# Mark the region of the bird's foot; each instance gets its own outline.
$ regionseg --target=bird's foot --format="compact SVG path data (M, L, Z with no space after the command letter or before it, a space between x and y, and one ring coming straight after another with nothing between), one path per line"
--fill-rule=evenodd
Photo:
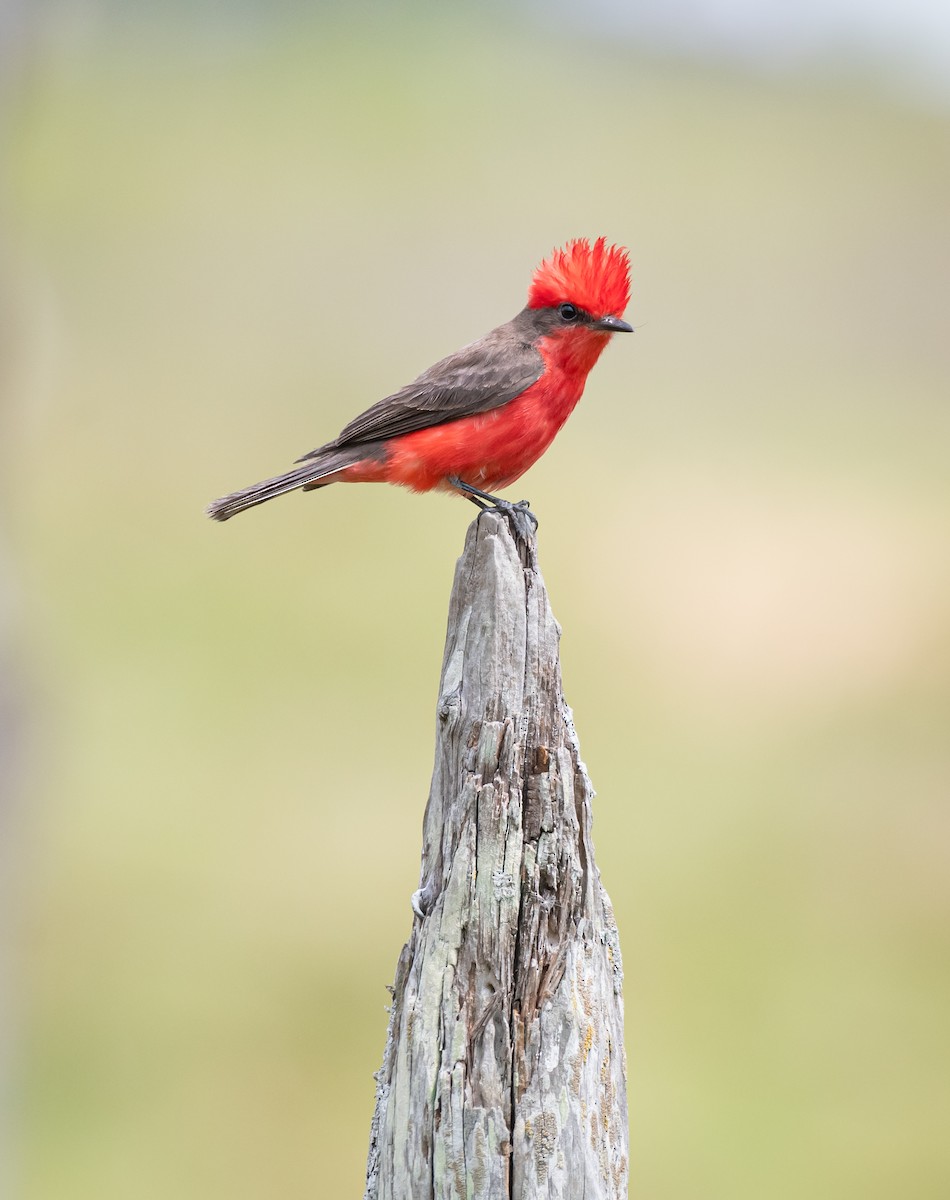
M517 539L527 543L533 538L537 530L539 522L535 514L530 510L529 501L523 500L516 503L501 500L492 505L483 507L482 512L497 512L506 518Z
M484 512L497 512L506 518L517 538L526 542L532 538L538 527L538 519L530 509L530 501L511 502L480 489L456 477L450 477L448 482Z

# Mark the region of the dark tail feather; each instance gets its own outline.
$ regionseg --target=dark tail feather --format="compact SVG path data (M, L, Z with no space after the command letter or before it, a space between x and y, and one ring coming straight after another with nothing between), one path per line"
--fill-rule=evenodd
M331 482L327 477L350 465L361 456L347 456L337 453L319 462L312 461L285 474L261 482L218 499L208 506L207 513L212 519L223 522L243 511L296 489L323 486L319 481Z

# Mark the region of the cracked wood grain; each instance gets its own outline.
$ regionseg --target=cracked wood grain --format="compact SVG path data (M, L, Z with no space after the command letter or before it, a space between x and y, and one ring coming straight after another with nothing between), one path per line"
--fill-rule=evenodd
M425 818L420 887L413 897L415 923L397 964L386 1046L377 1084L364 1200L616 1200L627 1195L628 1143L621 958L613 912L595 864L591 834L591 789L561 686L557 627L537 564L536 540L516 538L502 516L486 511L470 528L455 574L438 704L435 764Z

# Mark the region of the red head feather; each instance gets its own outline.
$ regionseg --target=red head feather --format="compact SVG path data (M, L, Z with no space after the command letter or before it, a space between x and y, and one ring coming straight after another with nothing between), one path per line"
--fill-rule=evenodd
M528 308L550 307L568 301L596 317L608 315L621 317L629 300L630 288L628 251L620 246L607 246L605 237L600 237L592 244L586 239L575 239L556 251L537 268L529 290Z

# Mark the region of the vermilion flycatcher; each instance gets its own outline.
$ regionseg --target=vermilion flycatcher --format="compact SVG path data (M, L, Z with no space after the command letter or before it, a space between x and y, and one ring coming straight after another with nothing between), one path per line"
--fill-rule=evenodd
M628 252L600 238L592 244L586 239L573 240L542 263L533 276L526 307L512 320L429 368L410 384L375 404L348 424L335 439L303 456L297 469L218 499L207 510L219 522L293 489L313 490L336 482L389 482L421 492L436 489L464 494L479 506L514 507L490 493L516 481L544 452L579 401L588 375L613 333L633 331L621 318L630 297Z

